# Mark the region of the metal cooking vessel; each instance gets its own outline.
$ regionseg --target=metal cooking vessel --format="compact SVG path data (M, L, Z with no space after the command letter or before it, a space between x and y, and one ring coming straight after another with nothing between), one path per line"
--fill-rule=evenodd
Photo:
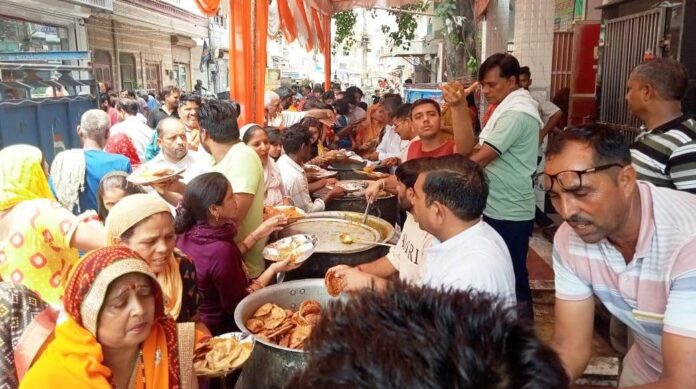
M345 218L336 219L318 218L306 218L289 225L278 233L279 238L300 233L316 234L319 239L319 245L324 245L325 249L318 249L298 268L285 274L285 280L294 280L312 278L323 278L327 270L332 267L341 264L353 266L372 261L386 255L388 248L381 246L361 244L344 245L338 239L338 233L348 233L362 239L368 239L380 240L381 233L367 225Z
M336 177L339 180L376 180L376 177L372 178L368 175L362 174L356 172L352 169L345 169L337 167L333 168L333 164L326 169L334 170L338 173ZM375 172L376 171L384 173L390 173L389 167L383 166L379 166L375 168ZM362 163L359 167L355 167L355 169L360 170L366 166L366 163Z
M291 349L270 343L257 338L255 347L249 359L245 363L236 388L282 388L293 374L298 370L304 368L306 364L303 351ZM266 287L247 296L238 304L234 314L235 323L242 332L249 332L244 324L260 306L266 303L272 303L284 308L296 310L302 302L308 299L316 300L324 307L332 300L337 299L328 295L323 279L310 279L287 282Z
M381 242L387 242L391 240L395 233L394 225L376 216L369 215L366 224L379 232ZM322 212L317 212L309 213L304 217L309 219L316 218L328 218L348 220L354 222L361 222L362 220L363 214L358 212L342 211L326 211Z
M398 210L398 200L396 196L392 195L377 198L370 207L369 214L385 220L392 225L395 223ZM366 199L362 196L359 197L343 197L333 199L326 207L326 211L345 211L363 213L367 205Z

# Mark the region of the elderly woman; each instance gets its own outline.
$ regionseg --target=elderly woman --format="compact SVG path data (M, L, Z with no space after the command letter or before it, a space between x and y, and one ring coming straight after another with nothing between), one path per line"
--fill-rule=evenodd
M47 165L40 150L35 147L27 145L13 145L0 150L0 253L0 279L24 285L36 293L46 302L53 305L59 305L70 269L79 261L78 249L85 251L104 246L105 230L93 211L76 216L56 202L49 188L47 176Z
M241 127L240 133L242 134L242 141L256 152L261 160L264 170L264 206L292 205L292 200L285 192L282 182L280 172L274 160L269 156L270 147L270 143L268 135L264 129L254 123Z
M179 322L195 321L199 302L199 296L196 284L196 271L193 263L182 253L175 249L174 219L171 213L169 205L157 196L149 194L135 194L124 198L112 208L106 220L107 238L108 244L119 244L127 246L138 253L148 264L163 290L166 313Z
M98 212L99 215L102 220L106 219L111 208L122 199L129 195L139 193L145 193L145 191L142 187L127 180L128 174L124 172L116 171L104 176L100 182L97 194Z
M249 280L243 264L242 255L259 240L282 228L288 221L282 216L276 216L265 221L254 231L238 243L235 243L237 228L233 221L238 211L231 185L224 175L214 172L202 175L196 178L187 186L182 204L176 217L177 246L194 260L197 268L198 286L202 296L200 311L201 319L214 335L238 330L234 322L234 311L239 301L251 292L266 286L272 281L278 272L292 270L298 266L287 261L272 263L256 280Z
M112 246L93 251L87 254L73 272L67 287L63 305L68 318L56 327L55 336L21 381L20 388L198 388L193 374L194 327L192 323L177 324L165 314L162 291L148 264L135 252L125 247Z

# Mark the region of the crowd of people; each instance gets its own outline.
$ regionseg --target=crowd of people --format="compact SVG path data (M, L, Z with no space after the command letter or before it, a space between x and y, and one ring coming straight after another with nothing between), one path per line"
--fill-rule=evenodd
M211 382L196 379L192 367L194 346L208 337L235 331L234 312L241 299L273 283L276 275L299 267L288 259L266 266L261 252L269 237L289 222L284 215L263 219L263 206L293 205L307 212L319 212L346 192L332 178L311 179L305 165L325 167L344 149L394 173L369 184L365 196L372 203L382 190L396 195L401 212L398 241L383 258L354 267L340 265L332 268L350 298L327 309L307 344L308 366L288 383L289 387L316 388L331 386L564 388L583 373L591 354L596 298L629 333L614 338L627 349L619 386L696 387L696 377L689 368L696 355L696 202L696 121L682 116L680 102L689 80L681 63L657 58L637 66L628 77L627 105L645 124L645 132L629 145L617 131L593 125L563 129L563 112L552 103L534 98L528 91L532 73L509 54L493 54L480 65L477 81L467 86L455 81L441 86L443 103L426 98L405 104L400 96L389 92L367 105L359 87L326 91L320 85L297 90L284 86L264 94L264 123L238 124L239 107L234 101L207 98L167 86L156 96L125 91L101 95L101 108L84 112L77 130L83 147L58 153L49 167L39 148L24 144L0 149L0 287L3 387L75 386L80 387L207 387ZM563 222L552 241L556 294L554 339L544 345L533 332L533 307L527 268L529 242L535 223L542 228L554 223L536 205L535 190L546 193ZM135 171L164 169L172 176L139 186L127 179ZM487 111L479 119L474 96L486 101Z

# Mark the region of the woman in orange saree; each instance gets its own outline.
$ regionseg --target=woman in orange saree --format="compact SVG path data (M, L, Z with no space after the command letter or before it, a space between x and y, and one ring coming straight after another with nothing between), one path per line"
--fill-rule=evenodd
M197 383L193 375L194 323L177 324L165 315L161 288L146 262L134 251L122 246L111 246L88 253L77 266L69 281L65 292L64 303L67 320L57 325L54 338L20 382L20 388L143 388L197 388Z

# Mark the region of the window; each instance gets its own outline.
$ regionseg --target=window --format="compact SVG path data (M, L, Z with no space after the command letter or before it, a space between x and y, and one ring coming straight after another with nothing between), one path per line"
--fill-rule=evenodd
M135 90L137 83L136 71L135 58L133 54L124 53L120 53L119 56L120 67L121 77L121 84L122 90Z
M174 63L174 69L173 67L175 85L176 84L182 91L186 90L190 90L189 86L188 77L189 72L188 71L189 65L181 63Z
M155 63L149 63L145 62L145 72L146 78L145 82L146 84L146 88L151 91L153 90L157 92L161 90L160 65Z
M69 49L68 32L67 28L45 25L21 20L11 19L0 15L0 52L33 52L60 51Z
M97 81L113 86L112 80L111 65L111 58L110 54L106 51L102 50L96 50L94 53L94 59L93 66L94 76Z

